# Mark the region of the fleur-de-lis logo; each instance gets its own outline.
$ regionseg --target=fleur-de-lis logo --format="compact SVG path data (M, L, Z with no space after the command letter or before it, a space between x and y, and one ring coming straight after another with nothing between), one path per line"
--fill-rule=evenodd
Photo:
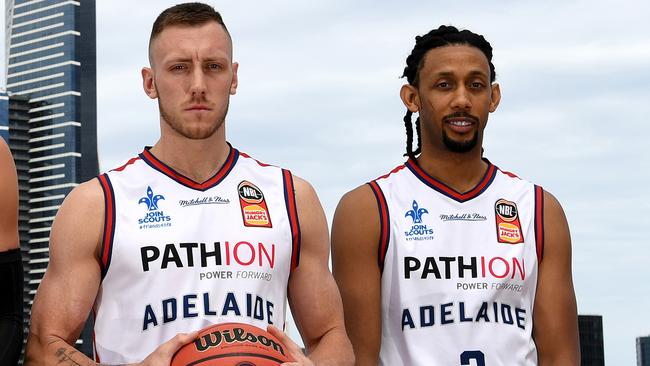
M158 201L162 199L163 200L165 199L163 195L154 195L153 191L149 185L147 188L147 196L140 199L138 203L141 204L143 203L146 204L149 211L153 211L158 210L158 206L157 205Z
M428 210L424 208L420 208L417 202L414 200L412 204L413 209L406 212L405 217L411 217L413 221L414 225L416 223L421 223L422 221L422 215L428 213Z

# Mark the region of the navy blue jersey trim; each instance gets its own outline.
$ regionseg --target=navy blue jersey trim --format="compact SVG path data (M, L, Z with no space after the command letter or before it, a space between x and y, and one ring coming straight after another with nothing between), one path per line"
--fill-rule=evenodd
M189 188L200 191L205 191L217 185L227 177L237 163L239 156L239 151L228 144L230 151L222 167L210 178L203 183L199 183L183 175L156 158L154 155L149 152L150 147L147 147L139 156L145 163L162 174L182 185Z
M536 250L538 258L538 263L541 263L544 253L545 228L544 221L544 191L542 187L536 185L534 186L535 208L535 213L534 226L535 230L536 246Z
M295 195L295 188L292 175L290 171L282 168L282 171L285 203L289 220L292 237L292 247L291 270L292 271L299 267L301 246L301 233L297 207L297 203Z
M470 190L464 193L458 192L444 183L429 175L420 167L415 160L410 159L404 164L418 179L431 188L440 193L458 202L462 203L474 199L483 193L492 183L496 176L498 168L492 164L486 159L482 159L489 165L484 175L476 186Z
M98 178L103 192L104 200L104 225L102 239L102 244L100 254L101 278L104 279L110 266L114 241L116 218L115 194L110 179L107 174L103 174Z
M390 234L390 217L387 202L382 190L376 182L375 180L368 183L371 188L377 202L380 222L380 232L377 252L378 256L377 259L380 272L383 273L385 257L388 250Z

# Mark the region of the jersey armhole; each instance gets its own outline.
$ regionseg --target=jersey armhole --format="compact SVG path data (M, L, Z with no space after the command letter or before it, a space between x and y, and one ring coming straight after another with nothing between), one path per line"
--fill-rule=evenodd
M101 363L101 360L97 350L96 337L95 327L96 321L97 316L96 315L95 307L93 306L91 310L91 314L93 318L92 342L93 358L96 363L99 364Z
M282 169L285 202L290 225L292 241L291 272L292 272L298 267L300 258L301 233L295 196L295 192L292 175L290 171L285 169Z
M113 188L107 174L103 174L98 177L103 192L104 202L104 225L102 237L102 243L100 253L101 276L103 281L110 265L115 229L115 200Z
M544 251L544 190L539 186L535 185L534 187L535 195L535 216L534 221L536 249L538 264L542 262Z
M389 214L387 202L383 193L376 181L372 181L368 183L371 188L374 195L377 201L380 224L380 235L378 245L378 265L381 273L383 273L384 264L385 258L388 248L390 235Z

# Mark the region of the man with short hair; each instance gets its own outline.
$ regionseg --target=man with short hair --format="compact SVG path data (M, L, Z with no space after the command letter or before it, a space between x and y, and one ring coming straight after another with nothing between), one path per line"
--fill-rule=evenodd
M578 365L580 360L575 296L572 284L570 238L566 218L558 201L542 188L501 170L483 157L482 142L489 114L496 110L501 96L492 61L492 48L483 36L449 26L443 26L417 38L403 73L409 82L401 88L400 96L406 107L407 161L389 173L351 191L341 199L334 218L332 233L333 269L343 300L347 330L354 347L358 365L565 365ZM415 123L418 145L413 152L413 113L420 114Z
M150 66L142 69L143 87L148 96L159 101L161 135L157 143L123 165L79 186L68 195L56 218L51 233L50 264L36 296L27 353L28 363L77 365L91 362L72 348L90 310L95 318L94 341L95 361L108 364L140 362L145 365L167 365L176 350L196 337L195 331L214 323L241 322L267 328L285 344L298 365L347 365L353 362L352 350L344 328L340 296L328 267L328 234L324 213L312 186L284 169L262 163L231 146L225 139L225 120L230 96L236 93L238 64L232 61L232 40L220 16L210 5L186 2L163 11L153 25L149 48ZM283 332L287 297L308 352L308 359Z
M0 137L0 340L0 365L13 365L17 363L23 346L23 272L21 255L19 245L18 222L18 196L17 173L11 152L4 139Z

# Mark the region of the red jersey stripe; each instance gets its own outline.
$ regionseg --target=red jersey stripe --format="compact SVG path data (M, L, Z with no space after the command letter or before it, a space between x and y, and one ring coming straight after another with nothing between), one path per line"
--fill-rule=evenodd
M384 194L376 181L371 181L369 184L374 194L377 201L380 221L380 234L378 246L378 265L382 273L383 271L385 258L387 253L390 235L390 224L388 206Z
M544 192L542 187L535 185L535 220L534 218L535 225L535 229L536 249L537 253L538 263L542 263L541 262L543 258L544 248Z
M104 196L105 209L104 210L104 226L102 238L102 245L100 253L100 261L102 268L102 278L106 275L110 262L110 257L112 252L112 248L115 228L115 200L113 190L107 175L103 174L98 177Z
M257 164L263 167L273 166L273 165L265 163L262 162L256 159L251 157L251 156L246 153L239 151L239 155L245 158L253 159L253 160L257 162Z
M233 168L239 155L238 151L229 145L230 151L222 167L210 178L203 183L199 183L175 171L175 170L156 158L147 148L139 155L147 164L181 184L193 189L204 191L215 186L223 180Z
M391 175L392 174L397 172L405 168L405 165L403 164L399 166L398 166L392 170L388 173L381 176L376 179L384 179Z
M295 270L298 267L300 258L300 251L301 237L297 206L295 198L295 192L292 175L289 170L284 169L282 170L283 178L285 199L290 225L292 237L291 271Z
M457 191L427 174L413 159L409 159L405 164L421 181L430 187L439 192L459 202L464 202L472 199L480 195L492 182L496 176L497 168L486 159L483 160L489 165L484 175L475 187L464 193L457 192Z
M122 171L128 166L132 164L136 161L140 159L140 157L134 157L130 159L125 164L117 168L111 170L114 171Z

